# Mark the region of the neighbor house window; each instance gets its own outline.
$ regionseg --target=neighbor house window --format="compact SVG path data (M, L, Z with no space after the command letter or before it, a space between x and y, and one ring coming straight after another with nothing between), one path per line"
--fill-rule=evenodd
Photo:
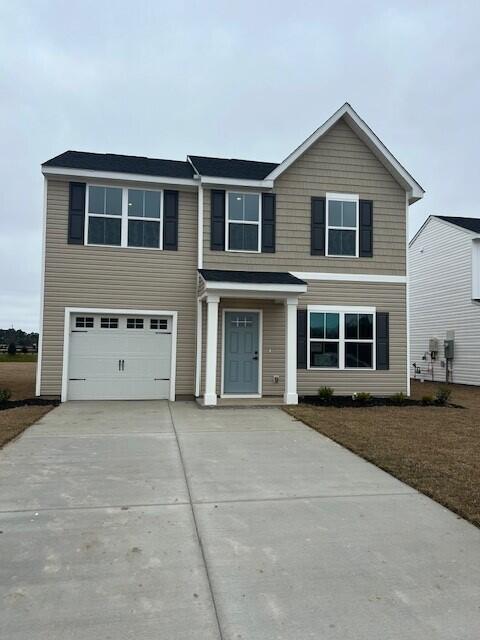
M144 327L144 320L141 318L127 318L127 329L143 329Z
M94 318L92 317L76 317L75 324L76 328L93 328L94 326Z
M234 251L244 251L259 252L261 239L260 236L260 223L261 215L260 194L252 193L240 193L228 192L227 197L226 233L227 243L227 250Z
M89 186L88 191L88 244L121 246L122 211L122 188L94 186Z
M327 194L326 200L327 212L326 255L333 256L347 256L358 257L358 196L349 194Z
M128 246L133 247L161 248L161 191L156 191L133 189L128 189Z
M308 306L308 369L375 369L375 308L345 307L340 308Z

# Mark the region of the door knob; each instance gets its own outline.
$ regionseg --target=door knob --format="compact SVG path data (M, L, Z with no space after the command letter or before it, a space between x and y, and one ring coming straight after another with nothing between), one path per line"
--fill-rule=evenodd
M254 360L258 360L258 356L253 356L252 360L253 359Z

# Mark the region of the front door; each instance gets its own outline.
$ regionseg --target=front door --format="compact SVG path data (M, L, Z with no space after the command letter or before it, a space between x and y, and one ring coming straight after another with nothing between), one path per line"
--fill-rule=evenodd
M229 311L225 313L224 360L224 394L257 394L259 390L259 313L251 311Z

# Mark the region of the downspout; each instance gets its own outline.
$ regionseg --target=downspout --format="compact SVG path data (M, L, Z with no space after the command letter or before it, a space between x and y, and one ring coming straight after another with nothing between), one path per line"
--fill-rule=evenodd
M406 214L405 218L406 232L406 253L405 257L406 265L406 290L405 288L406 296L406 327L407 349L407 365L406 369L407 381L407 396L411 396L410 371L410 322L409 299L409 238L408 240L409 232L409 195L406 191ZM432 373L433 371L433 362L432 364Z
M43 353L43 326L44 304L45 273L46 259L46 229L47 207L47 178L43 175L43 209L42 232L42 253L41 272L40 295L39 337L39 340L37 346L37 358L35 395L39 396L41 392L42 359Z

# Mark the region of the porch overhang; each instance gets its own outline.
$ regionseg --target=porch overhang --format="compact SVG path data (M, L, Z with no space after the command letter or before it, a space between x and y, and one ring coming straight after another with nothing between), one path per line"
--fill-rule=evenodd
M205 269L198 269L203 282L203 291L201 297L216 295L220 297L238 297L282 299L303 294L307 291L307 283L288 272L254 272Z

